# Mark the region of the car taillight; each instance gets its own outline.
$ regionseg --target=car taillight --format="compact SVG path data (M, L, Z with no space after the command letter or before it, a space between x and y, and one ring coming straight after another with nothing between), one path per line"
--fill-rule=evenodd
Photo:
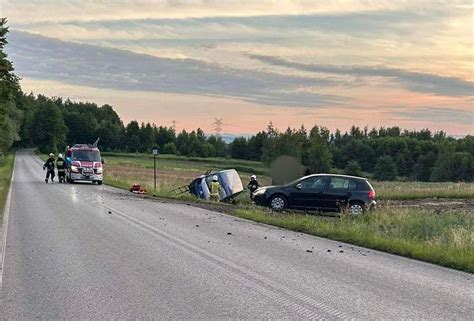
M375 191L371 190L372 191L369 191L368 195L369 199L373 200L374 198L375 200Z

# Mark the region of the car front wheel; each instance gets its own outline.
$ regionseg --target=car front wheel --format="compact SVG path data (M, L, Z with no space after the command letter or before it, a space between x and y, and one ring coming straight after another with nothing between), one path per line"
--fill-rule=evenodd
M270 204L270 208L275 211L280 211L284 210L287 206L287 202L285 197L281 195L277 195L272 197L269 203Z

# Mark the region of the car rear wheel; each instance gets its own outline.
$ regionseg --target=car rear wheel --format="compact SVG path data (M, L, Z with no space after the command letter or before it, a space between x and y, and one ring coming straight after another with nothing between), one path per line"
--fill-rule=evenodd
M271 198L269 204L270 204L270 208L275 211L280 211L284 210L287 206L287 202L285 197L281 195L276 195Z
M355 203L351 203L349 207L349 214L353 216L355 216L360 215L364 213L364 208L362 204L357 202Z

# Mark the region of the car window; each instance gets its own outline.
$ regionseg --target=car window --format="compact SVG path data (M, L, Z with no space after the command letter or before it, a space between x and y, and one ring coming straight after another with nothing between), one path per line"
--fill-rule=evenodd
M348 188L350 190L357 190L357 185L355 181L351 179L347 180L349 181Z
M363 191L369 191L373 189L368 181L364 180L357 180L356 183L356 190Z
M314 177L311 177L300 182L301 185L303 190L310 189L324 189L328 180L328 178L323 176L318 176Z
M331 178L330 189L349 189L350 183L349 179L344 178L340 177L333 177Z

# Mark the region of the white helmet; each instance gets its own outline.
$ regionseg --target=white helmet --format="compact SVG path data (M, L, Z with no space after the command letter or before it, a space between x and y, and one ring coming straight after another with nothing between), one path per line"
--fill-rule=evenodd
M213 181L218 181L218 176L216 175L215 174L212 178Z
M63 158L63 155L61 154L58 155L59 158Z
M51 153L50 152L49 157L54 157L54 155L55 154Z
M251 178L251 179L255 179L256 181L257 177L256 175L252 175Z

